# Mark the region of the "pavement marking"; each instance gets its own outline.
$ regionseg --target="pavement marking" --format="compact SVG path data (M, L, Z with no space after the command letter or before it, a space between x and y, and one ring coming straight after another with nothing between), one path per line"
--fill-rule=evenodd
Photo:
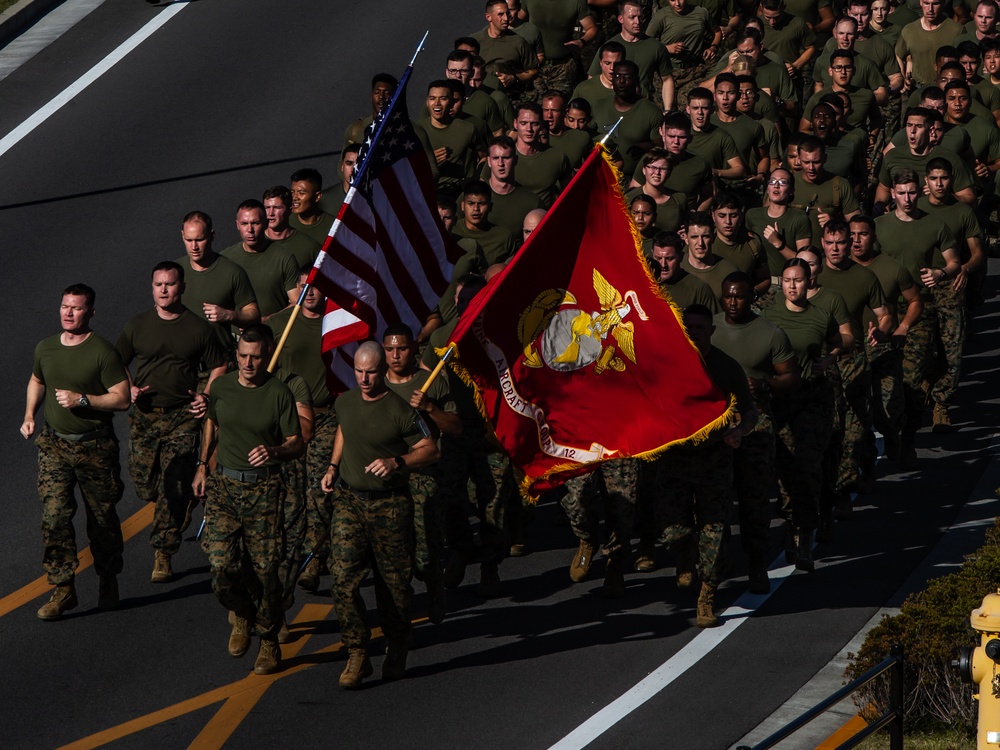
M103 4L106 0L68 0L48 12L45 16L19 35L0 50L0 80L4 79L41 51L47 47L95 9Z
M245 678L201 694L195 697L126 722L63 746L58 750L90 750L220 702L226 702L189 747L210 750L222 748L238 725L273 683L330 660L316 657L332 656L344 649L342 642L338 642L308 654L305 660L272 675L261 676L251 673ZM293 623L325 619L332 611L332 605L312 605L306 604ZM370 632L372 640L383 637L382 629L377 627ZM295 648L295 644L286 644L290 654L297 655L302 646ZM413 619L411 624L416 625L427 622L427 616ZM302 636L296 644L309 638L311 633Z
M102 60L23 122L0 141L0 157L3 155L94 82L170 20L188 6L188 0L175 0L172 4L158 14Z
M266 683L228 698L191 744L188 750L208 750L222 747L273 683ZM293 625L305 622L323 620L331 613L332 605L306 604L295 618ZM292 642L281 646L282 660L294 658L302 649L313 633L309 631Z
M816 746L816 750L835 750L844 743L852 738L868 726L867 722L859 715L855 715L850 719L828 738Z
M703 630L688 644L632 688L586 721L550 748L550 750L567 750L583 748L661 691L696 664L734 632L765 602L771 597L796 568L792 565L787 565L782 552L771 565L769 576L772 582L771 591L764 595L744 594L730 607L720 614L720 626Z
M43 575L24 587L0 599L0 617L4 616L51 590L54 587L47 582L47 577ZM127 541L151 524L155 507L155 503L147 503L142 509L122 523L123 541ZM93 555L89 546L78 554L78 562L77 574L90 567L93 563Z

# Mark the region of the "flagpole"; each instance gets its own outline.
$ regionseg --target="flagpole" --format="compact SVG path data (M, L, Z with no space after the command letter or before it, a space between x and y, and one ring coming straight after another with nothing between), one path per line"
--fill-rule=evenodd
M438 376L444 367L447 361L454 353L456 345L451 343L434 369L420 388L421 393L426 393L434 381Z
M625 117L622 116L610 129L606 135L598 142L602 145L605 145L606 142L621 123Z
M268 372L272 373L277 365L278 358L285 344L307 294L335 233L340 224L340 219L344 211L344 206L350 202L363 174L366 170L374 148L369 148L364 160L354 172L348 193L316 259L312 269L304 285L267 368ZM392 111L399 97L406 89L406 80L412 69L417 57L423 49L430 30L426 30L417 47L389 103L378 114L385 115ZM378 142L389 118L383 115L371 137L371 146Z

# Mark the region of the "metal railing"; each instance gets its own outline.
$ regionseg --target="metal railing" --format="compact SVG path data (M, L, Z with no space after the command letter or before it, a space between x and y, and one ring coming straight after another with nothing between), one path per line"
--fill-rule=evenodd
M768 750L790 736L851 694L887 671L890 673L890 697L888 710L851 738L837 746L836 750L847 750L855 747L872 734L888 726L890 739L890 750L903 750L903 736L904 660L902 647L897 645L892 647L888 658L830 696L762 741L752 746L741 745L735 750Z

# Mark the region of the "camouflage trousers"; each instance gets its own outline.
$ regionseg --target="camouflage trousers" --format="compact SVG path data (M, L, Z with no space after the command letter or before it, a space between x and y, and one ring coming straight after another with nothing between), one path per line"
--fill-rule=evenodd
M414 572L417 577L427 583L429 588L441 579L444 565L444 517L441 506L441 497L438 491L439 484L437 476L432 473L417 472L410 474L409 481L413 507L414 545Z
M657 516L657 487L658 461L648 461L640 460L638 482L635 499L635 517L633 534L639 537L640 545L655 545L660 534Z
M305 458L306 468L306 526L302 549L302 555L313 554L314 558L325 563L329 556L330 524L332 505L332 494L322 491L321 481L329 465L338 426L338 419L335 411L331 405L328 411L315 413L314 430L313 438L308 444Z
M218 601L227 609L255 621L257 633L263 635L275 632L281 621L283 589L279 572L282 555L281 505L283 485L279 471L257 482L246 482L217 473L207 476L206 522L202 538L202 548L208 557L212 578L212 588ZM248 581L248 568L252 569L254 581ZM253 600L259 596L259 607Z
M779 508L781 515L797 528L814 529L818 527L823 483L823 457L831 439L834 405L832 392L824 380L804 382L798 390L773 400L776 441L775 465L779 486Z
M470 559L475 559L475 543L468 513L469 494L468 483L470 478L474 486L476 507L479 522L479 558L485 562L500 563L509 547L506 537L505 518L508 506L514 501L515 485L512 468L506 455L488 442L484 435L463 433L459 440L444 436L440 463L439 504L445 515L445 529L448 545Z
M846 403L842 386L840 368L831 366L826 372L826 382L833 406L831 418L831 434L827 449L823 458L823 486L820 504L821 517L828 515L836 505L847 497L836 487L843 445L843 436L846 408Z
M578 58L574 55L562 60L546 60L541 63L538 75L534 82L535 86L535 99L539 101L544 93L549 90L554 90L563 94L567 101L580 79L580 67Z
M883 435L898 438L902 427L905 404L903 392L903 350L886 344L881 344L873 348L869 347L867 354L869 363L871 383L871 403L874 427Z
M674 110L684 111L687 103L687 95L703 81L711 76L710 66L706 64L699 64L686 67L675 66L673 70L674 84Z
M581 540L597 544L600 537L599 525L600 519L599 503L603 502L607 541L603 549L608 558L624 558L629 555L637 494L641 459L627 458L607 461L589 474L570 479L566 484L567 492L560 501L570 521L574 534Z
M56 586L71 583L78 565L76 541L73 522L77 507L75 488L79 488L86 516L86 530L98 576L117 574L122 570L123 537L116 507L123 494L123 484L120 477L119 444L113 433L93 440L75 442L58 437L52 430L45 428L37 438L38 458L38 491L42 506L43 565L49 584Z
M153 547L169 555L177 554L182 542L182 527L186 510L193 497L191 486L198 456L200 421L184 406L166 410L155 409L143 412L134 405L128 413L129 437L128 466L137 494L142 501L156 503L150 533L150 542Z
M720 440L709 444L690 448L670 449L656 461L656 511L661 543L674 548L692 537L696 537L697 545L696 571L701 582L716 585L721 582L722 573L719 561L725 532L734 495L733 449Z
M902 368L905 411L903 434L915 434L920 427L925 406L926 398L923 387L925 377L933 365L937 335L937 319L933 299L929 294L923 297L924 311L919 320L909 329L904 347Z
M733 468L740 530L743 550L747 555L766 555L770 549L769 529L771 517L769 493L774 478L775 446L774 426L769 412L758 405L759 415L757 424L751 433L743 437L739 448L734 451Z
M375 594L380 623L387 639L392 642L405 642L410 630L410 605L412 597L412 538L413 508L412 501L406 489L369 499L342 485L335 493L331 523L331 591L334 609L340 624L343 645L348 648L363 647L370 638L370 631L365 622L366 608L360 592L361 585L370 570L373 574Z
M944 371L931 386L931 397L935 403L948 405L957 390L960 374L963 350L966 336L967 315L965 295L965 290L956 291L951 283L931 289L938 326L938 341L939 355L944 361Z
M304 458L285 462L281 466L282 492L281 513L282 555L279 567L279 575L284 592L283 610L287 611L293 605L295 587L305 556L303 548L307 525L306 510L306 468Z
M862 470L868 471L874 468L876 450L872 428L871 389L871 378L867 359L863 351L841 357L837 364L840 375L845 407L841 440L841 450L834 487L841 492L850 492L858 480Z

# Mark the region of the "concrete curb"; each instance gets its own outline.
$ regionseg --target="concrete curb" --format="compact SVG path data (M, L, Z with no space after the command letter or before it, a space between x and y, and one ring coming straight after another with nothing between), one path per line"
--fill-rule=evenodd
M15 38L39 18L51 10L64 2L64 0L21 0L0 15L0 48Z

